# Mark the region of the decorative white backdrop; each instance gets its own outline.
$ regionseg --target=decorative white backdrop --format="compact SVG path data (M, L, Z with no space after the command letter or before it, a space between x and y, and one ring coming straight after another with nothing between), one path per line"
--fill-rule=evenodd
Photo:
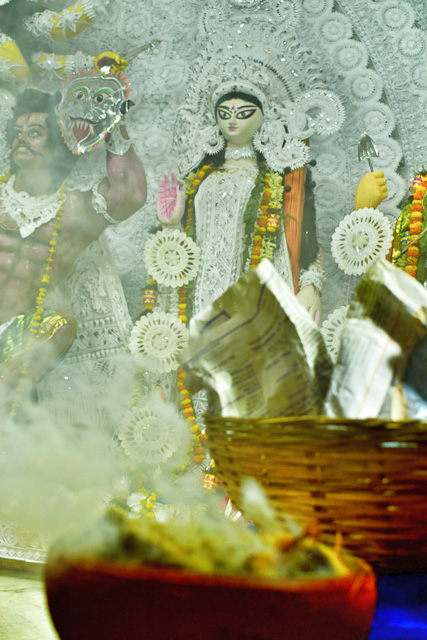
M142 290L147 278L143 249L151 228L156 224L155 207L158 178L165 172L177 168L179 159L171 146L177 108L184 103L192 66L208 42L213 39L227 43L260 41L285 55L289 53L291 35L303 46L295 71L304 85L311 73L321 74L325 85L340 97L346 109L346 119L341 132L329 140L314 136L310 141L311 156L317 161L313 169L318 237L326 257L326 282L323 297L324 334L336 348L336 335L357 279L342 272L331 255L331 238L337 226L353 209L355 188L361 176L369 169L367 163L358 163L357 148L361 133L367 132L378 146L381 158L373 160L374 169L383 169L388 179L389 197L380 207L391 222L395 220L414 172L427 164L427 18L425 0L218 0L211 3L198 0L116 0L105 3L107 9L86 32L64 43L40 40L40 48L68 54L80 52L94 56L105 50L115 51L126 57L127 52L149 40L160 39L162 44L132 61L126 71L132 86L131 98L135 104L127 116L128 129L137 152L144 164L148 179L148 200L146 205L128 221L105 233L123 288L113 282L114 268L105 245L85 256L70 279L72 288L79 293L82 281L90 297L97 296L87 276L89 269L102 271L102 264L109 270L99 277L105 288L97 319L86 318L88 310L83 303L84 330L75 347L45 388L44 396L54 395L67 375L73 405L73 390L70 386L74 366L81 362L80 354L89 353L95 375L105 365L105 377L114 380L109 358L98 349L99 325L108 336L111 317L121 329L115 329L109 353L119 353L124 350L131 323L126 311L125 295L131 318L135 321L142 312L140 302ZM80 160L72 181L81 188L88 189L98 179L104 163L105 150L101 147ZM0 85L0 170L7 167L7 159L3 131L10 112L10 95ZM3 532L0 526L0 555L14 555L20 544L8 524ZM69 4L69 0L58 0L48 3L54 9L62 9ZM87 379L93 378L89 367Z
M286 52L289 33L293 34L305 49L298 68L302 84L306 81L303 69L319 68L327 86L339 95L346 108L346 120L342 131L331 139L311 138L311 155L318 161L313 170L319 239L327 258L327 278L323 301L325 318L336 308L346 304L357 279L341 272L331 256L331 236L343 217L352 211L355 186L369 165L357 162L357 144L364 130L373 138L379 149L381 157L373 161L374 167L383 169L388 179L389 197L379 208L393 221L396 217L413 173L427 162L427 48L425 2L420 0L218 0L213 3L202 3L197 0L117 0L107 4L108 13L100 14L92 27L64 44L40 39L40 47L60 52L95 55L104 50L116 51L125 56L128 51L151 39L160 39L162 43L150 53L143 53L126 69L132 85L131 99L136 103L128 116L128 127L136 149L146 168L149 185L148 203L138 214L117 229L108 231L108 238L124 287L132 318L137 318L141 310L139 305L140 293L146 279L142 251L148 229L156 222L154 213L157 179L165 172L177 167L179 161L172 148L173 127L177 109L184 102L191 68L209 39L224 43L264 41L266 46ZM80 161L76 181L88 187L93 180L94 167L103 153L101 149ZM69 3L59 0L51 6L60 10Z

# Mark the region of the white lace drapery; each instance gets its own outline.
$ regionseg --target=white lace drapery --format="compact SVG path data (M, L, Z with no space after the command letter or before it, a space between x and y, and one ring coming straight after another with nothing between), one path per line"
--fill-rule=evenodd
M244 165L211 173L201 184L195 199L196 241L201 250L202 260L196 284L193 314L201 310L227 290L248 269L248 264L242 264L245 238L244 213L258 172L257 165ZM285 242L280 242L274 263L288 284L292 287L292 278L289 259Z

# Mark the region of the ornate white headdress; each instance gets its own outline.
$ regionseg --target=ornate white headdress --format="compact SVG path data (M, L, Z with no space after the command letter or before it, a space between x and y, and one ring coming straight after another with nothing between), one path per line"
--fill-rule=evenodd
M262 43L225 45L216 48L213 44L203 52L192 71L186 103L178 110L174 134L174 146L180 158L180 171L184 174L195 168L205 156L215 154L224 147L225 141L217 125L215 117L215 105L222 96L234 92L242 92L256 97L262 104L264 116L262 126L254 137L253 146L263 154L268 165L275 171L282 172L288 167L294 169L305 165L309 158L309 148L303 141L314 134L329 135L336 132L342 125L344 118L344 110L339 98L322 85L317 69L312 70L310 75L304 68L303 51L293 36L289 35L282 54L278 55Z

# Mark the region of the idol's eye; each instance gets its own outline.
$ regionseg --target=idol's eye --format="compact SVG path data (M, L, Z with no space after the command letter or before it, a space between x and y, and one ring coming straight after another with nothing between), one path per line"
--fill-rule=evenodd
M84 101L87 97L87 92L86 90L81 88L74 91L72 94L75 100L80 102Z
M106 99L110 98L112 94L106 90L102 90L95 94L93 98L93 102L98 105L103 103Z
M236 115L236 119L247 119L251 117L256 111L255 107L254 109L248 109L240 111L238 111Z
M43 134L42 133L39 129L33 128L32 128L28 130L28 137L33 138L39 137Z
M218 115L221 120L226 120L231 118L231 113L220 108L218 108Z

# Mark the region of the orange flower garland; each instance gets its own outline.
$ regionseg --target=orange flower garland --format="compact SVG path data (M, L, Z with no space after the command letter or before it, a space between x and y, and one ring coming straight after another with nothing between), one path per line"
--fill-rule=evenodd
M409 246L406 252L407 256L405 271L412 277L417 278L418 265L420 252L419 243L419 237L422 230L424 206L423 202L427 191L427 173L423 176L416 176L410 188L414 189L413 198L410 209L409 235L408 242Z

